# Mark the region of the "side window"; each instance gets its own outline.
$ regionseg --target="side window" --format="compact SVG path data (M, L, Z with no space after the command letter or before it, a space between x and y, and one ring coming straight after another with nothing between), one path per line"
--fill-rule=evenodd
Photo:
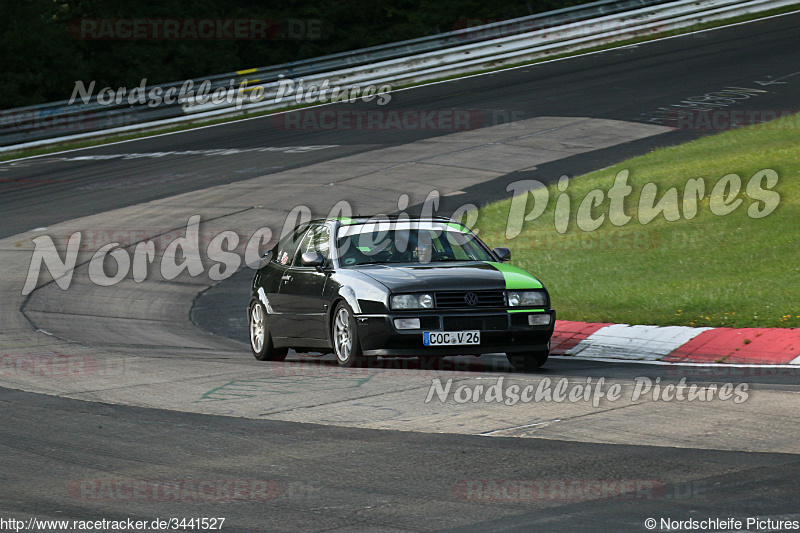
M272 261L278 264L287 265L291 264L293 258L298 245L305 234L308 228L307 226L302 226L290 234L280 240L276 247L276 253L273 258Z
M304 237L296 252L293 265L296 267L300 265L300 259L303 253L317 251L321 253L326 260L329 258L329 244L330 228L323 226L313 226Z
M300 264L300 259L303 253L313 250L313 238L314 232L316 228L312 228L304 237L302 241L298 247L294 256L293 261L289 261L296 267L302 266Z
M314 245L314 250L320 252L327 261L329 257L330 247L330 228L327 226L319 226L315 232L313 247Z
M431 240L433 247L435 251L441 253L445 251L443 243L440 238L435 232L431 232L429 239Z

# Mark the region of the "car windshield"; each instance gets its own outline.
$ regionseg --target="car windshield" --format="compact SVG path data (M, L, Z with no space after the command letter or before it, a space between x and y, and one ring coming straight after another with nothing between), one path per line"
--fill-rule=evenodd
M474 234L453 224L436 223L394 222L383 221L371 223L345 226L340 229L337 242L339 261L342 266L389 263L412 263L425 264L435 262L466 261L493 261L494 259L485 247Z

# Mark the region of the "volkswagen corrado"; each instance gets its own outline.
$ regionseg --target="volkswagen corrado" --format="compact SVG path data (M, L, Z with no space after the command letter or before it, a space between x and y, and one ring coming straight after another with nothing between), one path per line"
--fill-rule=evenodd
M548 292L536 277L507 263L510 257L509 248L490 248L464 225L446 218L343 218L310 221L282 238L262 259L254 278L248 314L250 345L257 360L283 361L290 347L298 351L334 352L340 365L349 367L362 365L367 357L429 357L505 353L514 369L533 370L546 362L555 319Z

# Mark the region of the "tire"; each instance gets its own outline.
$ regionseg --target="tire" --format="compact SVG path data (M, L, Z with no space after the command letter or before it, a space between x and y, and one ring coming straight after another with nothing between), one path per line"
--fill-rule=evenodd
M250 343L251 349L254 356L257 360L264 361L283 361L286 357L288 352L288 348L275 348L273 344L266 319L266 312L263 304L259 301L253 301L249 309L248 319Z
M545 364L549 355L549 351L540 351L542 352L522 353L507 353L506 356L512 367L517 371L523 372L536 370Z
M354 367L363 366L366 360L362 353L358 332L353 313L349 306L341 301L337 306L332 317L331 330L334 349L338 364L343 367Z

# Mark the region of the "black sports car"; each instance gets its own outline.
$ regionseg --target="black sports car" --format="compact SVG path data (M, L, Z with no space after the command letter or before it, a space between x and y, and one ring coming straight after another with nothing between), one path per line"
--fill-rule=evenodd
M475 355L504 352L515 369L536 369L546 361L555 320L548 293L538 279L521 269L503 263L511 257L508 248L489 249L474 233L460 223L445 218L401 219L342 218L312 221L298 226L263 257L253 281L249 315L251 349L258 360L284 360L289 347L299 351L334 351L340 365L350 367L362 364L367 356L418 356Z

